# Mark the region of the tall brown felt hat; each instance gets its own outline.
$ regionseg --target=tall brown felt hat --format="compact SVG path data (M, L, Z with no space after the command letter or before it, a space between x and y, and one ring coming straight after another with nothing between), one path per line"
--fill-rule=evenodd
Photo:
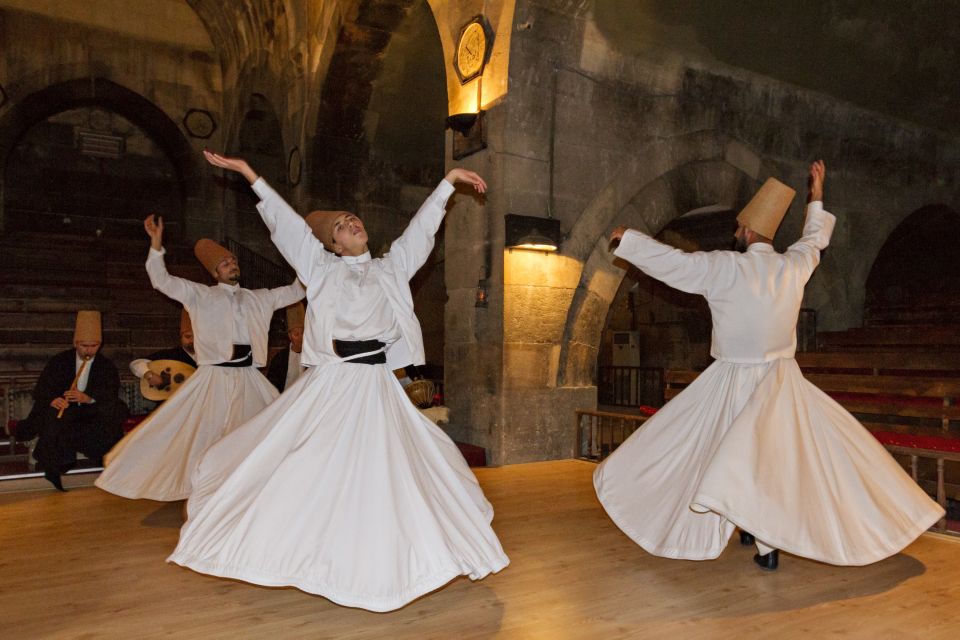
M195 256L212 276L216 277L216 270L218 265L224 260L229 257L233 257L233 254L228 250L214 241L207 238L202 238L196 242L194 249Z
M179 334L182 335L187 332L192 332L192 322L189 313L184 307L181 311L180 321L180 325Z
M287 331L297 328L303 329L305 326L305 308L303 302L299 302L286 307L286 315Z
M101 312L94 310L80 310L78 312L75 327L74 342L102 342Z
M781 182L773 178L768 179L743 209L737 217L739 223L753 231L769 239L773 239L779 226L795 196L795 191Z
M306 216L305 221L310 227L314 235L324 246L328 251L335 252L333 248L333 230L335 221L340 215L351 212L341 211L332 211L318 210L312 212Z

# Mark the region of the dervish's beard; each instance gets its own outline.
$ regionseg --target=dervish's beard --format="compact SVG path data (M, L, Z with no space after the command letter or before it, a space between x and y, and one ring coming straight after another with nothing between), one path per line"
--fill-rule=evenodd
M188 354L193 355L195 354L195 349L193 344L191 343L192 344L184 345L183 348Z
M734 239L734 250L741 252L747 252L748 245L745 237L741 236Z

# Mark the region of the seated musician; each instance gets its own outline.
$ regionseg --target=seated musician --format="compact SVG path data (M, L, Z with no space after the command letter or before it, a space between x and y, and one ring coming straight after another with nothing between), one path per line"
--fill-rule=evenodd
M304 367L300 364L300 356L302 348L305 322L305 308L303 302L299 302L286 308L287 333L290 343L288 348L277 353L270 361L266 375L267 379L281 392L293 384L303 371Z
M157 351L143 358L131 361L130 370L137 377L146 380L148 384L157 388L165 382L160 375L150 369L150 363L159 360L172 360L184 363L195 369L197 365L195 358L194 339L191 320L188 312L184 308L181 313L179 338L181 342L179 346Z
M79 451L99 466L103 456L122 436L122 424L127 412L126 406L119 398L120 379L116 366L106 357L98 354L102 341L100 311L78 311L73 348L53 356L42 372L33 393L34 405L28 418L18 425L17 439L23 441L39 438L33 454L46 479L60 491L65 491L60 476L75 465Z

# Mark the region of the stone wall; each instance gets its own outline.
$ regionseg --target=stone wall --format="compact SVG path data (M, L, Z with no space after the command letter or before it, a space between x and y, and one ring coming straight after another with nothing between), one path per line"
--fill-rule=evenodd
M483 412L495 463L571 456L574 450L570 397L591 406L602 331L625 269L612 261L603 237L621 223L655 234L684 213L706 207L738 210L764 179L773 175L803 191L808 161L821 156L828 163L827 206L840 218L832 244L808 289L805 305L816 309L821 330L859 325L862 316L864 281L885 238L903 218L927 202L957 202L960 147L955 138L864 109L822 93L686 51L627 51L596 23L593 3L532 0L517 3L510 55L510 92L488 114L488 150L467 164L485 164L499 193L486 198L488 228L473 230L473 250L448 254L447 268L469 273L476 271L481 232L489 245L492 302L484 312L502 314L502 346L474 350L459 364L450 361L465 354L448 350L448 369L456 366L458 383L487 391L470 397L459 413L469 422ZM509 213L558 217L565 237L560 255L522 257L502 252L502 217ZM476 317L469 291L473 278L467 276L447 306L449 340L453 319ZM799 233L803 215L802 195L794 204L775 242L781 250ZM464 424L454 411L455 428L469 432L477 424Z

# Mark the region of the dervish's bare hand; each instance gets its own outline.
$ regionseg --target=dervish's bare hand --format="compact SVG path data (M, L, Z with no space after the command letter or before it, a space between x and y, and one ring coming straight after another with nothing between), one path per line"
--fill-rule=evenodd
M144 228L151 240L151 247L158 251L162 248L162 239L164 227L162 217L155 214L149 214L144 221Z
M616 249L622 239L623 236L628 229L628 227L621 225L612 231L609 238L609 246L611 250Z
M808 202L819 201L823 201L823 188L826 170L823 160L817 160L810 165L809 174L809 189Z
M448 173L446 180L452 184L461 183L465 183L471 185L477 192L482 194L486 192L487 188L487 184L477 173L461 168L455 168Z
M212 165L232 171L237 172L244 176L251 185L258 179L258 176L244 159L229 157L205 149L203 153L206 160Z

